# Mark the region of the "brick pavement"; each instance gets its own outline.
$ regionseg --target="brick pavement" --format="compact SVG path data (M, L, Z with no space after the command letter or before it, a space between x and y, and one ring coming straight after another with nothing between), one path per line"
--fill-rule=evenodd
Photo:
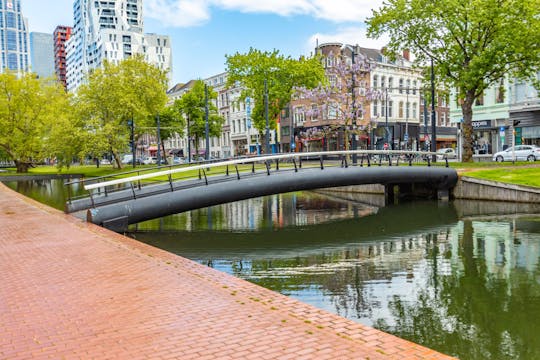
M77 219L17 194L0 183L0 359L248 359L451 359L450 357L316 308L242 280Z

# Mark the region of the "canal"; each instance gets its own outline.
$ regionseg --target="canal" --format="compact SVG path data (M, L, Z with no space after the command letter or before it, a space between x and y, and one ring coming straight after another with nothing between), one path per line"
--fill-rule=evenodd
M174 253L364 324L369 325L461 359L540 359L540 342L536 330L540 317L540 205L456 201L446 204L426 201L405 203L384 207L382 196L331 192L301 192L257 198L171 216L131 226L128 235L138 240ZM63 209L62 181L8 183L19 192Z

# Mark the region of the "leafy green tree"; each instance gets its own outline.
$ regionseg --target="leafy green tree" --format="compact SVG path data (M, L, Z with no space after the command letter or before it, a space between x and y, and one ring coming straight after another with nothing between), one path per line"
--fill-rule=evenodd
M244 101L248 96L253 99L252 119L255 127L263 139L265 135L264 131L266 127L265 104L264 98L265 94L265 81L267 86L269 129L276 129L276 120L279 113L290 101L296 87L314 88L325 81L325 74L323 66L317 57L294 59L281 55L278 50L264 52L251 48L247 54L226 55L226 60L228 76L228 87L239 83L244 89L240 97L240 101Z
M193 83L193 87L180 98L175 101L174 107L179 114L183 115L189 125L189 131L190 137L194 137L195 143L195 149L198 154L198 148L199 140L205 137L206 132L205 83L201 80L197 80ZM207 89L208 95L208 112L209 136L214 137L220 135L224 120L218 113L218 109L214 102L217 98L217 93L209 85Z
M506 76L515 77L520 79L531 78L538 70L540 63L540 17L538 16L540 9L538 0L387 0L381 9L374 12L372 17L367 20L369 37L378 37L386 33L391 37L388 49L394 52L409 48L421 63L428 64L432 59L436 78L441 82L448 85L457 91L457 99L463 113L464 161L472 161L472 108L475 100L489 87L497 83Z
M80 87L76 99L76 107L78 111L78 116L83 120L85 129L87 131L86 152L98 157L105 153L112 153L117 167L121 169L120 153L126 150L129 143L130 133L129 120L133 120L137 135L142 131L147 131L147 127L155 127L156 116L163 110L166 103L167 76L166 72L144 61L143 56L135 56L116 64L105 61L103 67L93 71L88 78L88 82Z
M68 96L57 82L49 80L39 80L33 73L26 73L18 76L13 73L7 72L0 74L0 148L14 162L19 173L27 172L29 168L46 159L60 154L51 149L61 143L68 145L72 135L70 121L71 110Z
M179 114L173 104L164 108L159 115L160 119L160 135L161 139L165 139L173 137L176 134L183 137L186 124L184 117ZM165 154L164 142L161 141L162 150L162 154Z

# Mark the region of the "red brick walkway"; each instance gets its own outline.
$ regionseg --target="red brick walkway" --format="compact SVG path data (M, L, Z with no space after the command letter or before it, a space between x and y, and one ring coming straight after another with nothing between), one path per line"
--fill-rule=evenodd
M177 256L78 220L20 195L0 185L0 359L200 359L451 359L442 354L337 316Z

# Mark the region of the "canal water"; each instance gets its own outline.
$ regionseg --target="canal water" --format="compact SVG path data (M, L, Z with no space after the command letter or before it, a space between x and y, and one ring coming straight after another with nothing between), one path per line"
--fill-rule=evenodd
M540 321L540 205L527 205L487 202L455 201L448 204L424 201L385 206L381 196L332 192L302 192L257 198L166 217L131 226L128 235L138 240L180 255L353 320L382 330L461 359L540 359L540 339L536 330ZM41 201L63 209L61 182L30 184L7 184Z

